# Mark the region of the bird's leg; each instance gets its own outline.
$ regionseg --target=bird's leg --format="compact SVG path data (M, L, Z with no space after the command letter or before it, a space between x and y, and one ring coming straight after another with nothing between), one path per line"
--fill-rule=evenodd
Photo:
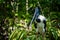
M42 33L42 40L46 40L45 35L45 33Z
M40 40L38 39L40 35L39 32L36 32L36 40Z
M36 28L36 40L39 40L40 32L39 33L38 28Z

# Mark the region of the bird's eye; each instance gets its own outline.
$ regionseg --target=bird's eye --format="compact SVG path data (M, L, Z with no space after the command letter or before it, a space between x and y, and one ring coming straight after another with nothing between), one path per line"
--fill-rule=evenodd
M40 19L36 19L36 22L40 23L41 22Z

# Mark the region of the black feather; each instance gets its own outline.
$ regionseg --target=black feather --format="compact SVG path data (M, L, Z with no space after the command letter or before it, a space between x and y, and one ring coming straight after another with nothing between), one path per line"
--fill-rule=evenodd
M37 27L37 23L34 22L34 25L36 29Z
M36 22L40 23L41 22L40 19L36 19Z
M45 32L46 30L46 20L43 20L44 26Z

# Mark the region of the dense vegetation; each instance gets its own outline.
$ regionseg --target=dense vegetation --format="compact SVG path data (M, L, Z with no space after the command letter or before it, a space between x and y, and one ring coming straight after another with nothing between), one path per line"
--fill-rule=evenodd
M27 30L26 26L28 25L32 18L34 13L34 9L36 6L38 1L39 1L39 2L41 6L42 12L41 10L42 15L44 15L47 19L47 27L46 36L46 40L60 40L60 0L5 0L0 0L0 40L42 40L42 37L40 36L37 38L35 34L34 22L32 25L32 31L27 31L26 28ZM28 5L25 4L27 3ZM25 7L28 6L27 8ZM29 1L27 2L25 1ZM27 11L27 9L28 9L28 10Z

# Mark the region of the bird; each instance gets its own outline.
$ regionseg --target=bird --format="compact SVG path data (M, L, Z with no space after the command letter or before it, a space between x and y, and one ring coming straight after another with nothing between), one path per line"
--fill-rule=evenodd
M44 36L46 31L46 17L40 14L41 12L40 13L40 8L38 7L35 8L35 13L34 24L36 31L37 34L42 34L42 36Z
M36 32L37 32L41 34L45 33L46 31L46 18L44 16L40 15L36 18L35 23Z
M34 14L32 19L31 21L29 27L31 27L32 22L34 22L34 26L36 30L36 33L39 33L43 35L46 32L46 17L42 15L41 15L41 8L39 6L35 7L35 11L34 11ZM31 28L30 29L31 29Z

